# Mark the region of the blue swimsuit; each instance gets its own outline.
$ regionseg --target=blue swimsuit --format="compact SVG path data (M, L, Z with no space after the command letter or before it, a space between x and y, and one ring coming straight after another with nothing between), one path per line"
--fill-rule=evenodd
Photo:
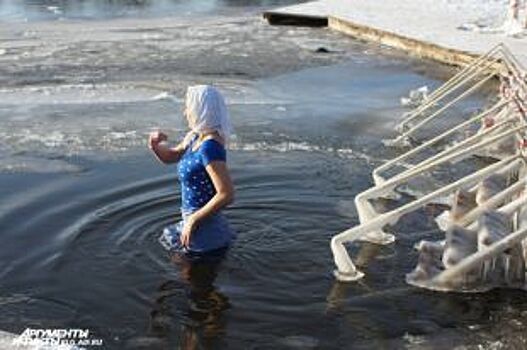
M217 212L200 221L191 236L190 243L188 248L181 246L180 237L186 218L191 214L207 204L216 193L213 183L205 168L210 163L214 161L226 161L226 151L223 145L215 140L209 139L201 143L198 149L193 152L192 147L197 139L197 135L187 147L177 166L178 175L181 185L181 194L182 202L181 209L183 220L174 225L169 226L164 229L163 234L160 238L160 243L168 250L177 250L189 253L201 253L213 251L228 247L235 236L230 229L227 221L221 212Z

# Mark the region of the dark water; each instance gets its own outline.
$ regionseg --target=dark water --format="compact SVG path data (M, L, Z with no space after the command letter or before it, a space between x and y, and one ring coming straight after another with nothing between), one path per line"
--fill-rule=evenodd
M340 284L332 276L333 263L328 243L332 235L358 223L352 198L371 185L371 169L397 153L382 145L382 139L393 135L393 127L403 111L398 99L420 85L438 86L452 71L433 64L412 59L382 47L361 43L325 30L269 27L253 17L207 15L203 23L191 24L184 18L108 19L93 27L81 22L20 23L3 27L4 52L0 57L0 238L0 329L20 333L26 328L87 328L110 349L481 349L524 348L527 301L523 292L497 291L481 295L436 294L412 288L404 284L404 276L417 261L412 245L421 239L439 237L431 212L423 211L404 218L392 229L399 235L396 244L382 247L366 244L350 247L360 268L368 274L360 283ZM225 213L240 236L224 259L190 264L166 253L156 241L163 227L178 220L180 195L174 166L161 166L146 149L146 136L153 127L163 127L174 139L184 131L179 104L158 98L161 92L171 92L180 98L187 84L213 82L225 92L236 131L229 153L229 164L236 187L236 201ZM457 111L467 114L482 101L479 95ZM331 54L315 53L319 46L330 48Z

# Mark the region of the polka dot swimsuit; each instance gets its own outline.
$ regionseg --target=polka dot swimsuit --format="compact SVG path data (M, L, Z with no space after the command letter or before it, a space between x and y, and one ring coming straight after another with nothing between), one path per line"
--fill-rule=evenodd
M222 144L212 139L202 142L197 150L193 152L192 147L196 141L197 137L195 137L185 151L177 166L178 176L181 184L182 212L182 220L165 228L159 239L160 243L168 250L174 250L186 253L207 253L228 247L237 235L230 227L226 219L221 212L217 212L200 221L197 227L191 236L189 248L181 246L180 238L185 222L190 214L204 206L216 193L214 186L205 168L211 161L226 161L226 150Z
M197 139L197 135L187 148L184 154L178 163L178 175L181 185L182 205L181 207L183 212L192 212L204 206L216 193L213 183L205 168L210 163L214 161L226 161L226 152L224 146L214 139L209 139L202 142L198 149L193 152L192 148Z

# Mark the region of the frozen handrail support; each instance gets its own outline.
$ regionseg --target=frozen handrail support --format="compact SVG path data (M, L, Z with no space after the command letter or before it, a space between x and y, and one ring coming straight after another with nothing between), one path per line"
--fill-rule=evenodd
M506 280L525 281L525 258L523 253L509 257L510 250L518 252L519 242L527 236L527 217L524 223L520 214L527 199L524 195L526 174L527 134L526 112L527 87L525 70L504 45L499 44L486 54L476 59L443 85L429 95L422 104L406 115L399 128L401 134L397 138L395 144L414 138L418 131L425 128L433 119L448 118L446 111L482 87L492 79L498 78L501 83L494 102L484 110L462 122L425 140L418 146L376 168L373 172L375 186L357 195L355 201L361 224L332 237L331 246L336 266L335 275L341 281L353 281L361 278L364 274L357 270L343 243L363 240L379 244L389 244L395 240L395 236L384 231L385 226L395 224L401 217L445 196L459 195L459 191L467 191L477 197L477 206L447 218L447 242L424 244L428 255L423 255L417 270L406 277L408 283L436 290L453 290L446 281L462 280L476 282L467 290L477 290L485 283L489 286L488 275L496 272L488 267L488 260L502 261L508 274ZM493 158L495 162L433 190L417 195L415 199L388 212L378 213L369 201L380 197L389 196L401 186L442 166L460 163L475 154ZM507 217L513 229L508 232L489 233L497 230L487 227L485 218L494 218L500 215ZM481 242L477 247L473 245L461 255L454 244L463 234L481 238ZM473 281L468 278L467 271L478 268L486 274L472 274ZM481 125L477 134L467 135L467 128ZM452 145L447 142L455 135L463 138ZM427 152L426 159L416 161L417 155ZM424 264L436 264L431 268L423 268ZM446 261L446 266L439 263L438 257ZM459 227L456 233L450 230ZM457 258L452 260L452 251ZM517 267L512 270L510 263Z

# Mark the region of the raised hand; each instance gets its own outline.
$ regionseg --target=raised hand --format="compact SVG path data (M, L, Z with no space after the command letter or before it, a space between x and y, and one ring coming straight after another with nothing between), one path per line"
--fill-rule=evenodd
M152 149L156 147L160 142L167 141L168 138L167 135L160 131L154 131L149 134L149 136L148 145L150 149Z

